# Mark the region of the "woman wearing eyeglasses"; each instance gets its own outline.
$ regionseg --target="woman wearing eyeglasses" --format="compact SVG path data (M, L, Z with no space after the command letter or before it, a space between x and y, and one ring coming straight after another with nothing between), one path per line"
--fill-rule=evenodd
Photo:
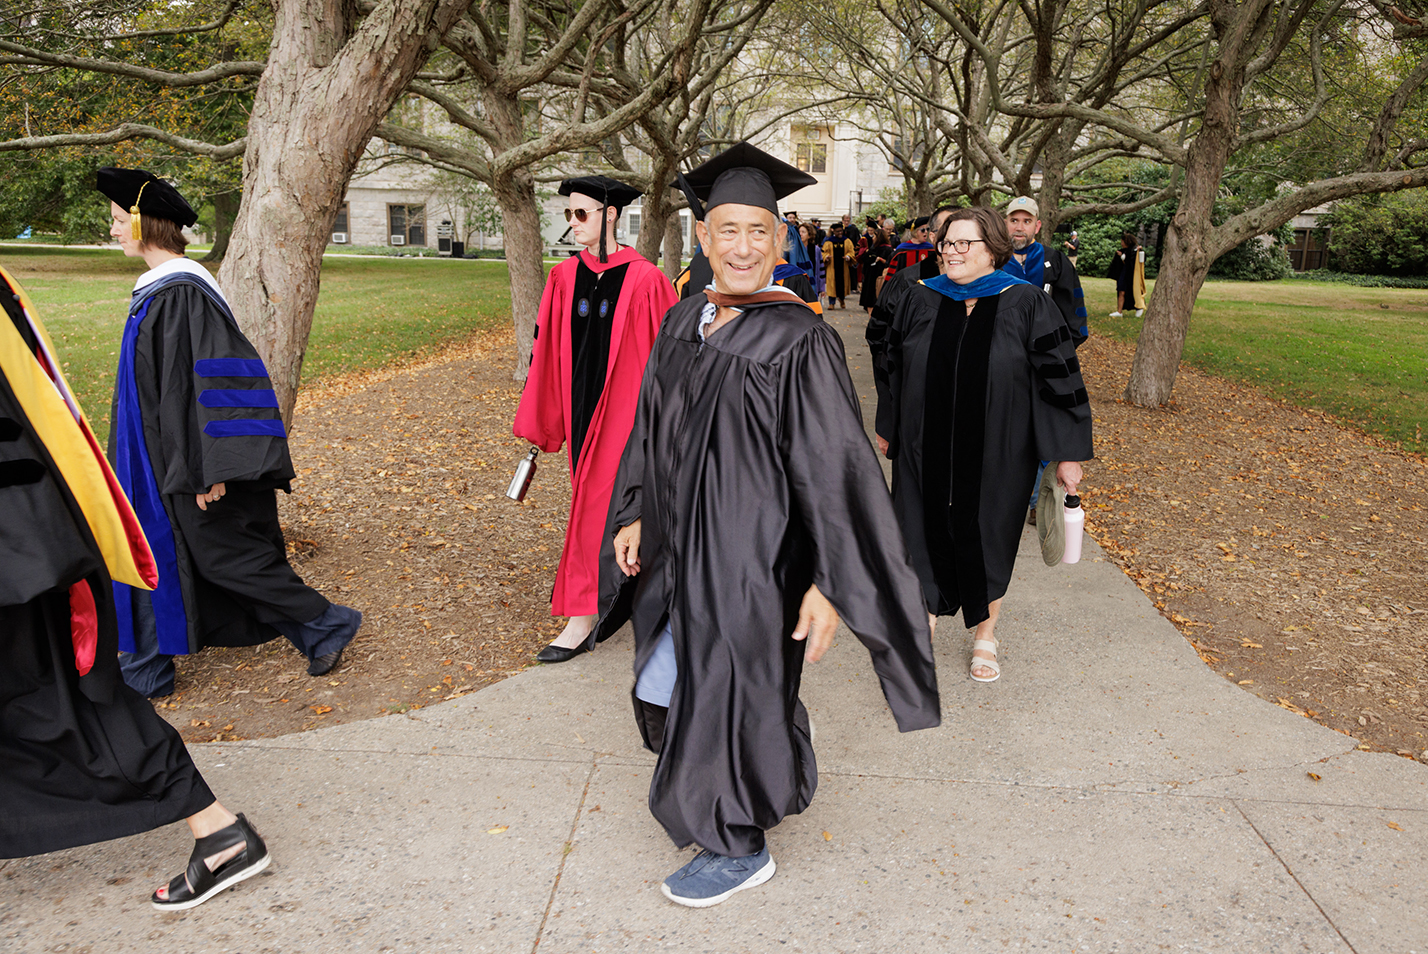
M992 682L1000 676L995 628L1024 525L1026 504L1040 460L1059 461L1056 477L1070 494L1082 479L1081 461L1092 458L1092 414L1069 333L1053 301L1040 289L999 270L1013 250L1002 216L988 208L957 209L942 225L935 238L944 274L921 282L904 297L894 315L888 360L892 417L887 455L893 460L893 498L912 562L920 577L931 618L961 612L966 627L976 629L969 674L975 681Z
M597 618L598 559L610 497L620 458L632 427L641 378L664 315L678 299L670 280L634 249L618 245L614 231L621 209L641 194L636 189L605 176L588 176L562 181L558 193L568 197L567 222L582 251L551 269L541 302L530 369L515 419L513 433L551 454L567 444L572 488L571 513L552 595L552 615L570 618L562 633L535 657L541 662L558 663L594 648L593 628Z

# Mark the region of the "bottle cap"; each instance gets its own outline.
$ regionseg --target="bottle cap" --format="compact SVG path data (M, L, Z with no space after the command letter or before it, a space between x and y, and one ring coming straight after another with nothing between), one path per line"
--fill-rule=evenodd
M1068 509L1075 509L1080 507L1081 504L1079 495L1068 494L1065 499L1065 507Z

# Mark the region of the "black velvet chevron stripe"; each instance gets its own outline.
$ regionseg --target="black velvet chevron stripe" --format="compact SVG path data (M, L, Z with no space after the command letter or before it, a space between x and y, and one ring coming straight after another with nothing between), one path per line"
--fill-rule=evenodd
M1068 409L1088 403L1089 399L1085 388L1079 388L1070 394L1058 394L1046 388L1042 388L1039 393L1041 398L1049 404L1059 408Z
M1062 324L1056 331L1039 337L1032 342L1032 350L1039 352L1044 352L1052 350L1060 343L1071 339L1070 331Z
M11 442L19 439L23 432L23 429L19 423L12 418L4 417L0 417L0 442Z
M23 485L36 483L46 475L46 467L36 459L27 459L0 461L0 488L18 485Z
M1045 380L1064 379L1080 371L1078 359L1073 356L1063 363L1052 366L1036 366L1036 373Z

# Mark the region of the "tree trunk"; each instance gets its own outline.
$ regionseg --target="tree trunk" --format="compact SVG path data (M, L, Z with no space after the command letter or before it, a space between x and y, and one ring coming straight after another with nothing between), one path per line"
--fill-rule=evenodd
M652 179L653 184L643 199L641 232L636 244L636 251L652 263L658 263L665 236L665 223L671 207L670 190L664 186L672 176L672 165L666 166L657 162Z
M528 373L532 353L537 316L546 278L543 262L543 245L533 176L528 168L521 168L507 175L498 176L493 184L493 192L503 214L505 253L510 276L512 316L516 335L517 359L514 380L524 381Z
M663 272L673 282L683 270L683 258L686 248L684 231L679 210L674 210L668 214L665 221L663 245Z
M1125 399L1136 406L1161 406L1170 400L1196 298L1215 258L1210 253L1214 228L1212 221L1215 200L1238 132L1240 101L1245 65L1253 49L1245 40L1256 17L1264 16L1265 0L1259 0L1256 9L1240 13L1235 32L1219 22L1222 38L1217 57L1209 69L1200 131L1186 155L1185 178L1178 205L1166 237L1166 248L1137 345ZM1217 12L1217 17L1229 17L1238 11L1227 5Z
M1162 406L1170 401L1197 295L1203 286L1212 260L1204 251L1210 230L1208 217L1187 226L1178 219L1167 233L1165 252L1139 337L1125 397L1128 402L1141 406ZM1126 309L1133 308L1132 302L1126 301Z
M214 194L212 198L215 213L214 224L214 239L212 248L201 260L207 262L220 262L224 259L230 240L234 222L240 205L241 193L237 191Z
M282 419L290 426L319 285L321 258L353 171L375 129L407 87L434 44L466 6L468 0L379 0L355 33L356 5L352 0L274 0L275 20L268 64L257 87L248 127L248 144L243 163L243 197L218 278L240 324L264 360L277 395Z

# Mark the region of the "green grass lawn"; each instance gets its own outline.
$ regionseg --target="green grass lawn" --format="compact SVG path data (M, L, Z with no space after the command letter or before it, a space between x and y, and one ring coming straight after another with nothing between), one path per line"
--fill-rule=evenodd
M388 365L510 320L509 284L504 264L443 259L339 259L324 260L320 295L303 370L305 384L326 376ZM24 285L55 342L64 370L101 441L106 440L115 366L133 283L146 268L140 260L126 258L116 250L36 249L0 247L0 262Z
M1210 281L1202 288L1189 328L1183 361L1214 374L1247 382L1299 406L1325 411L1370 433L1400 442L1406 450L1428 453L1428 312L1428 290L1362 288L1339 284L1290 280L1265 283ZM1142 322L1130 311L1121 319L1106 318L1114 303L1113 282L1102 279L1084 279L1092 332L1135 342Z

